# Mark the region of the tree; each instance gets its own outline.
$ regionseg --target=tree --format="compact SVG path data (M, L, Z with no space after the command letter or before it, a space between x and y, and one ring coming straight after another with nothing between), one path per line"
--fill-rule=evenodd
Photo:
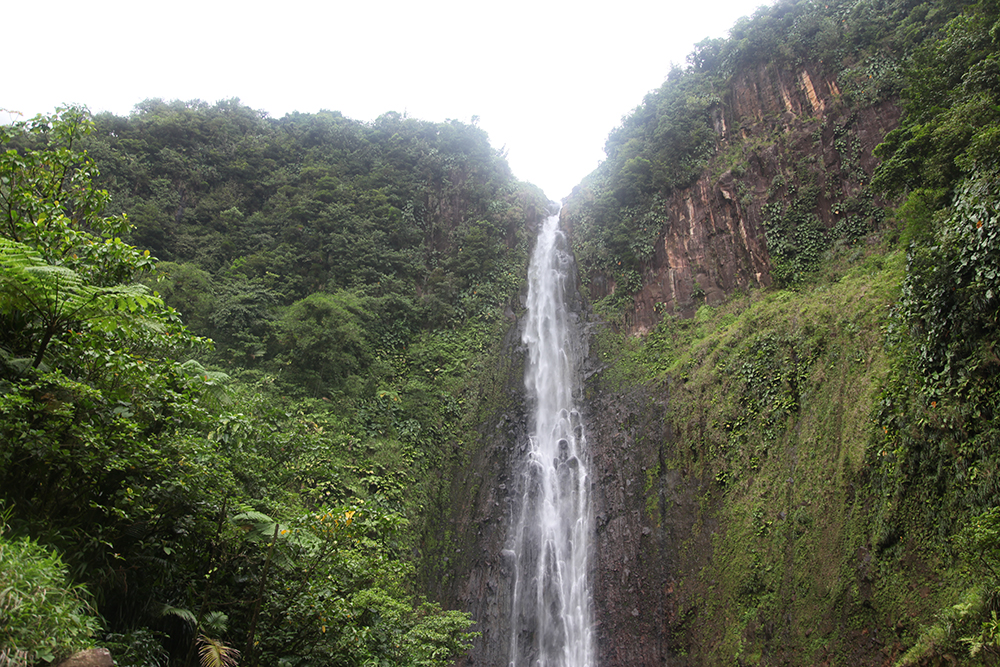
M5 511L0 513L0 581L4 582L3 595L0 595L0 657L9 665L34 664L38 661L51 661L64 658L75 651L86 647L99 627L98 619L92 615L83 587L71 583L67 575L67 568L59 556L28 538L10 539L4 534L7 530Z
M872 187L891 198L923 189L943 189L948 193L965 175L996 169L1000 138L1000 57L997 51L999 36L995 27L1000 11L995 2L981 1L948 23L943 39L929 42L916 51L904 74L907 85L903 93L905 114L898 128L890 132L873 153L883 161L873 176Z
M99 173L87 154L76 149L81 140L94 126L85 108L70 108L0 128L0 143L5 149L0 155L0 213L3 217L0 251L0 352L19 369L25 366L15 360L29 358L31 368L40 368L54 341L81 358L83 349L101 348L119 362L107 361L108 370L120 365L122 355L162 353L186 344L205 343L188 335L175 312L135 280L155 265L150 253L123 242L118 235L128 233L127 217L102 215L109 195L92 184Z
M164 565L148 568L149 576L132 578L128 594L104 595L125 607L145 608L150 588L170 567L161 556L179 551L175 520L185 524L184 535L199 533L200 514L212 492L227 481L215 454L203 448L206 427L208 374L175 358L192 347L207 347L208 341L190 335L175 312L135 280L155 264L149 254L112 235L128 230L125 216L103 216L107 195L92 185L98 173L86 154L76 149L79 137L87 132L91 122L85 110L73 109L0 128L3 151L0 155L0 268L0 502L14 508L9 522L14 532L30 533L42 543L64 549L71 572L105 592L116 585L106 577L114 562L134 563L154 555ZM195 472L185 461L205 461L207 473L192 485ZM100 612L113 625L117 620L108 603Z
M293 304L279 322L282 357L294 382L303 386L313 394L321 394L330 390L345 388L350 378L362 372L371 360L371 353L364 333L365 327L371 316L358 296L348 291L340 291L333 294L315 293Z
M133 330L137 327L156 325L147 315L163 308L162 300L149 294L143 285L99 287L86 283L77 272L62 266L49 265L39 254L23 244L0 238L0 309L0 313L20 321L23 326L19 344L33 346L31 366L36 369L40 366L53 337L68 334L73 326L103 332Z
M65 552L70 572L89 585L124 663L157 664L186 655L195 664L199 632L217 663L225 647L237 646L246 664L447 664L467 643L468 616L423 603L415 594L411 545L424 526L396 532L385 527L418 518L449 452L441 443L460 428L464 361L414 363L409 346L430 325L421 297L442 298L454 347L462 361L481 342L520 283L516 270L526 255L520 223L546 205L541 191L521 188L482 131L456 123L428 123L391 115L367 125L331 112L272 121L233 102L214 105L152 100L124 119L101 115L93 132L87 110L64 110L4 129L0 223L0 500L16 508L12 529ZM184 311L192 326L219 339L220 354L186 361L186 347L209 343L190 335L169 305ZM129 243L139 240L177 260L165 265ZM236 520L255 514L272 518L262 533ZM229 361L237 379L225 379L208 361ZM321 515L357 530L328 530L317 523Z
M23 243L40 253L48 263L74 269L95 285L104 286L128 282L152 268L154 261L148 254L120 240L131 229L125 215L105 217L102 213L109 200L108 193L95 187L94 180L98 175L96 166L86 153L78 150L82 139L93 130L93 123L86 109L77 106L58 110L52 115L39 115L30 120L0 126L0 173L0 233L14 241Z

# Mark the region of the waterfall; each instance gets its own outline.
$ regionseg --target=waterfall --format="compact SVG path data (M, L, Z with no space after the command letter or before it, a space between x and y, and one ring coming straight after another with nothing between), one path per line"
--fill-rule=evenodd
M513 580L510 667L595 667L589 563L593 525L589 494L589 463L584 426L574 398L579 392L577 316L567 309L566 295L573 285L574 263L556 216L549 217L541 227L529 270L527 323L522 337L529 354L525 377L529 401L534 405L531 433L518 468L520 506L515 508L508 554L513 562Z

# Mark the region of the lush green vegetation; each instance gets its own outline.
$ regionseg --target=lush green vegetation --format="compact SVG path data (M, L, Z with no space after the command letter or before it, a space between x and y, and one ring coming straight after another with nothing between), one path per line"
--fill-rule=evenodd
M734 295L721 305L700 307L693 319L666 318L643 339L604 330L598 348L612 364L596 387L602 391L620 391L641 385L670 396L665 415L676 438L648 443L644 507L651 525L659 525L673 512L673 470L700 488L694 528L679 549L677 592L687 602L670 642L677 654L697 656L700 664L730 664L734 656L748 664L809 663L854 664L867 660L863 647L879 642L894 665L930 664L948 654L964 664L992 664L1000 648L995 620L1000 588L995 561L1000 549L996 534L998 450L991 421L980 406L939 392L936 399L922 395L923 382L906 313L900 307L911 272L905 252L888 245L863 252L850 248L825 256L822 269L794 290L754 291ZM954 413L980 409L976 425L958 421Z
M7 664L17 665L53 660L58 656L67 654L88 640L99 629L99 623L88 607L83 587L68 583L66 568L60 557L28 538L10 540L5 537L6 521L4 516L0 516L0 579L5 583L0 599L0 658Z
M635 249L665 196L703 174L743 168L730 149L714 153L715 139L702 133L711 126L712 92L750 68L805 63L839 69L845 109L901 100L903 120L875 152L883 161L872 175L848 168L854 196L835 205L858 220L874 219L855 232L847 222L827 230L817 216L820 191L802 170L773 181L761 210L777 290L749 291L683 320L668 314L655 330L640 339L606 331L600 349L614 364L600 380L605 391L643 385L669 396L666 416L677 439L645 457L659 463L646 469L645 510L654 525L670 508L664 504L667 469L702 483L694 532L682 548L679 589L688 606L672 640L678 654L696 655L707 664L837 664L856 664L878 646L887 665L994 664L1000 654L997 504L1000 493L1000 357L1000 191L999 6L986 0L964 6L951 3L780 3L737 25L730 41L699 45L687 70L675 72L609 139L609 158L576 195L577 247L592 273L612 273L620 285L642 285L625 279L625 266L638 275L647 259ZM655 170L655 128L684 125L679 103L703 105L684 142L691 175L678 179ZM833 130L841 158L851 153L850 134ZM632 180L642 150L648 158L645 179ZM632 308L631 297L615 295L609 311ZM617 178L639 189L613 190ZM861 235L879 243L853 244ZM878 212L879 198L892 206Z
M659 525L672 510L666 486L670 470L682 470L685 479L699 480L698 511L691 534L683 536L676 576L689 609L677 613L689 617L672 638L674 651L700 656L701 664L731 664L734 657L748 664L864 663L851 649L863 628L909 614L912 601L893 589L884 596L858 587L855 555L867 545L871 516L848 498L851 487L858 497L870 462L871 409L890 361L881 341L904 269L902 255L861 254L849 249L828 263L829 269L800 290L754 291L736 295L716 307L702 305L693 319L667 318L645 338L622 342L620 334L606 333L600 345L616 363L605 375L606 388L644 384L671 396L664 416L673 426L677 442L652 442L645 459L660 462L647 470L645 509L653 525ZM885 571L898 571L900 565L892 559ZM897 572L902 581L911 573Z
M695 45L685 68L674 67L661 87L653 91L609 135L605 148L607 158L566 201L566 212L573 221L574 249L586 279L602 275L615 284L615 297L605 310L611 315L628 307L629 298L641 285L640 275L651 259L671 193L688 187L705 174L729 173L739 182L764 149L780 153L783 172L772 178L765 200L760 202L774 278L781 285L794 285L818 266L822 253L837 241L851 243L881 223L880 210L872 204L872 193L861 188L869 177L858 165L857 147L849 132L854 120L850 112L897 96L905 83L901 72L911 53L958 12L964 2L922 2L915 0L848 0L819 3L796 0L782 0L735 23L728 39L707 39ZM840 113L828 120L803 119L814 126L817 138L832 129L841 164L836 174L805 160L801 146L789 146L780 118L733 119L733 85L759 71L775 72L807 65L817 75L835 75L842 90ZM838 224L827 230L816 214L820 200L840 200ZM742 183L740 195L753 199Z
M233 100L214 104L148 100L126 118L71 109L0 128L0 579L16 584L0 591L0 654L29 665L95 642L108 645L120 665L223 664L445 665L469 644L470 618L421 598L420 579L451 576L441 555L452 537L440 520L450 512L448 471L460 465L504 378L486 366L522 282L527 253L526 229L548 206L537 189L516 182L482 130L457 122L429 123L390 113L366 124L329 112L272 119ZM676 470L701 484L694 532L680 550L678 598L688 601L671 638L672 650L712 664L857 663L875 642L895 664L994 664L1000 651L1000 398L1000 98L1000 9L995 1L870 0L817 3L790 0L763 8L734 27L729 40L707 40L608 137L607 158L565 205L584 282L602 275L616 288L597 308L612 319L631 309L676 194L704 177L733 177L741 205L759 215L777 288L739 293L684 320L671 313L643 339L606 330L597 346L611 366L592 381L607 391L640 385L662 392L675 441L660 443L645 473L643 506L653 526L670 511L663 488ZM828 118L797 119L816 149L832 144L831 169L785 136L786 120L764 117L740 127L727 115L734 81L758 70L804 67L836 76L841 89ZM899 102L905 114L876 153L882 166L866 172L852 123L858 111ZM777 152L777 172L756 194L742 179L765 151Z
M947 653L988 661L1000 654L996 617L1000 603L1000 580L990 562L1000 548L994 528L997 500L1000 495L1000 364L995 348L1000 328L1000 191L997 186L1000 127L998 72L1000 48L1000 5L983 0L949 23L943 37L918 49L905 71L904 120L877 151L884 160L873 182L886 194L906 193L898 212L907 249L907 271L898 305L899 330L889 336L898 359L876 415L885 435L884 492L893 499L887 513L892 523L936 527L939 545L955 537L954 553L965 558L971 570L964 582L970 588L964 597L954 596L940 617L902 661L906 664ZM890 543L895 534L891 528L881 541Z
M3 127L0 183L0 501L9 517L1 548L6 569L46 547L63 555L42 561L54 595L36 599L40 615L60 624L58 637L28 628L0 644L29 663L56 658L94 641L110 647L119 665L226 663L295 665L445 665L468 646L470 618L419 597L415 556L435 540L434 509L448 502L438 474L455 456L464 433L465 392L521 281L526 255L524 225L548 206L537 189L517 183L482 131L456 122L426 123L389 114L368 125L329 113L272 120L233 101L209 105L149 101L125 119L73 108ZM0 628L17 623L8 606L0 606Z

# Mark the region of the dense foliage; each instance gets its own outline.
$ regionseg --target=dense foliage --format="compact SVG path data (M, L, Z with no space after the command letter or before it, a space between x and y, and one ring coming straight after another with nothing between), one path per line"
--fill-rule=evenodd
M5 584L0 598L0 658L5 664L14 666L32 664L38 661L53 661L57 656L66 655L85 642L99 629L99 623L88 607L85 593L80 585L73 585L68 582L66 568L59 556L26 537L13 540L6 538L6 518L0 514L0 580Z
M244 664L445 665L468 645L470 618L419 598L413 556L434 533L429 507L443 501L435 472L449 460L462 431L463 390L517 286L527 251L522 226L547 205L538 190L517 183L482 131L459 123L425 123L390 114L368 125L330 113L271 120L232 101L214 105L148 102L124 119L73 108L2 127L0 167L0 499L16 538L0 546L8 556L16 546L42 544L62 552L72 583L59 584L69 595L87 585L97 618L56 598L39 600L42 616L82 618L54 644L39 633L11 645L30 660L56 658L91 641L108 645L120 665L193 664L196 660ZM59 575L58 559L45 566Z
M1000 335L1000 151L1000 130L998 60L1000 53L1000 6L988 0L976 3L949 23L943 37L920 48L905 69L904 118L877 151L884 160L872 183L888 195L904 195L898 210L908 261L897 312L899 329L890 337L900 361L883 395L877 418L885 434L883 469L892 503L887 513L890 525L904 523L908 513L921 505L942 539L956 535L956 551L969 562L971 590L943 614L906 656L908 664L948 653L989 661L1000 652L996 615L1000 609L1000 580L990 563L1000 548L994 526L1000 483L1000 363L995 347ZM891 528L882 540L889 545L895 536Z
M858 165L857 149L848 134L852 111L895 97L904 85L901 70L910 52L958 12L963 2L920 2L916 0L848 0L819 3L803 0L784 0L759 9L733 26L728 39L707 39L696 44L685 66L672 69L661 86L652 92L609 134L605 148L607 158L567 199L566 208L574 223L574 248L586 279L602 275L616 287L609 314L628 307L629 298L641 285L639 277L652 259L658 234L668 215L671 194L693 185L700 178L717 177L726 171L738 180L761 151L779 151L784 173L774 175L764 201L755 202L743 188L740 193L761 207L774 279L781 285L794 285L819 266L820 256L837 240L853 242L879 222L879 212L863 185L869 177ZM835 75L842 89L841 105L847 110L836 124L815 121L817 137L832 130L841 161L839 172L819 174L823 167L807 164L799 146L785 146L786 123L779 118L734 119L733 83L751 79L755 73L783 71L807 65L817 74ZM840 200L841 223L826 225L817 215L821 200Z
M0 127L0 577L0 652L25 662L50 660L94 641L108 645L121 665L231 664L445 665L469 645L470 618L422 598L416 580L447 569L445 562L427 564L448 547L448 468L460 465L488 390L470 391L522 284L530 226L548 206L538 190L517 182L481 129L454 121L433 124L390 113L364 124L330 111L273 119L234 100L209 104L147 100L126 118L71 109ZM913 0L785 1L738 22L727 40L706 40L608 136L607 159L565 204L583 280L603 277L614 291L597 307L610 316L632 309L676 197L701 179L733 178L743 208L759 218L777 291L750 291L717 305L693 304L687 321L670 313L642 340L606 331L598 345L611 367L593 379L605 390L642 385L669 392L662 411L678 442L657 445L644 471L645 512L658 528L680 472L699 480L697 519L677 552L680 609L669 640L678 657L699 650L709 664L856 663L858 646L879 641L896 664L991 664L1000 652L1000 351L1000 63L1000 10L995 0L928 2ZM785 140L786 119L764 118L734 124L732 82L753 72L805 66L836 76L841 90L830 118L795 120L835 150L829 168ZM857 112L900 100L905 115L877 152L882 166L865 170L851 125ZM779 166L758 193L739 185L752 162L770 151Z
M615 290L596 305L609 317L634 309L670 211L724 178L735 183L743 216L758 216L766 238L770 276L780 289L739 294L714 307L693 303L690 320L671 313L642 338L607 332L600 348L614 363L598 390L632 392L641 385L662 398L674 443L643 443L648 523L656 526L680 496L678 478L699 480L692 530L670 564L678 578L671 649L709 664L856 664L878 652L887 665L994 664L1000 652L997 505L1000 494L1000 300L1000 65L1000 6L995 2L862 2L781 2L737 23L728 39L699 43L685 70L677 69L609 136L606 160L567 202L578 255L588 278ZM749 80L766 84L801 66L833 76L840 89L828 97L825 118L739 118L732 91ZM881 166L863 168L852 119L898 105L904 115L875 152ZM779 171L762 173L758 164L776 154ZM803 129L814 132L812 143L787 139ZM757 191L738 185L755 168Z

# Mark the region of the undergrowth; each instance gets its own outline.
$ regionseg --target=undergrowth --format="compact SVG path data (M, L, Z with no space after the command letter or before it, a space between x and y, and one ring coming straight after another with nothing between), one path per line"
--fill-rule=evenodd
M881 462L884 443L877 407L898 368L907 362L889 342L906 265L903 251L860 250L847 246L830 252L821 269L794 289L745 291L716 306L703 305L692 319L667 317L645 337L628 337L608 329L599 334L596 347L610 365L604 379L618 389L639 385L658 387L669 396L667 416L678 436L661 469L651 471L645 485L647 512L654 513L667 469L680 470L705 481L700 513L719 511L720 528L711 536L711 555L693 548L682 551L693 576L686 578L684 596L701 601L699 635L713 637L710 664L727 664L734 656L744 664L770 664L786 655L818 664L829 659L840 665L859 659L857 645L880 644L897 653L924 640L919 622L964 596L967 585L944 538L928 528L933 517L922 504L887 494ZM695 525L711 524L700 516ZM898 636L885 635L894 626Z

